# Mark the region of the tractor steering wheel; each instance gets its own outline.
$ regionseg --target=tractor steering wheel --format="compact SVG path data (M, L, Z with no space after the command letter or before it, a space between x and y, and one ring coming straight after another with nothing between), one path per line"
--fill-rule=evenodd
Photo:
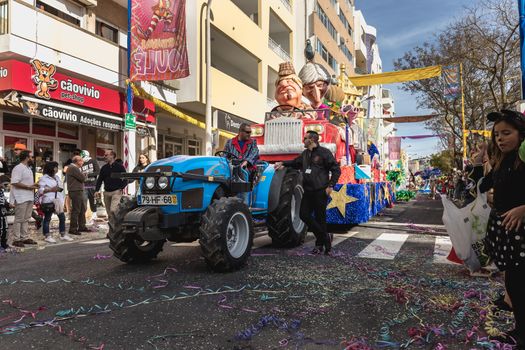
M271 111L270 113L276 112L279 107L291 107L293 112L300 112L304 117L305 115L305 111L298 108L297 107L286 104L282 104L284 105L279 105L274 107ZM290 111L280 111L278 112L290 113Z
M228 159L230 157L234 159L239 159L240 161L240 158L236 155L230 152L226 151L217 151L215 154L215 156L219 156L226 155Z

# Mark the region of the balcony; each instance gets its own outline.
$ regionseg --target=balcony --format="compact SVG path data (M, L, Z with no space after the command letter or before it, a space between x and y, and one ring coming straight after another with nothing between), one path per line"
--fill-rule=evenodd
M259 25L259 7L258 0L232 0L233 3L244 13L256 24Z
M269 40L268 44L269 48L273 50L280 58L286 61L291 61L290 46L291 48L291 31L273 11L273 10L270 11L269 26Z
M290 1L291 0L280 0L282 4L286 7L288 11L292 12L292 7Z
M35 57L35 52L41 60L58 65L62 68L103 81L113 83L119 80L119 50L118 45L109 42L77 26L55 16L26 4L19 0L11 0L10 5L10 13L8 13L7 1L0 2L0 46L4 52L9 52L26 57Z

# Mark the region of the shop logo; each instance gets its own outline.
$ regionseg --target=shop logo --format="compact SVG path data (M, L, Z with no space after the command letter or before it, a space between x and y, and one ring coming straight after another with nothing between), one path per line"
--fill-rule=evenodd
M55 65L44 63L36 59L30 61L35 73L32 76L33 83L37 86L37 90L34 96L48 100L51 98L50 91L57 89L58 85L58 81L52 77L56 74L56 69Z

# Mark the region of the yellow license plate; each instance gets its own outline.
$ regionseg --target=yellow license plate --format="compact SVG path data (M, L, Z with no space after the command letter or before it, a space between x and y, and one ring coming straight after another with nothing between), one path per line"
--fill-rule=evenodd
M177 195L139 195L138 198L138 204L141 205L177 205L178 203Z

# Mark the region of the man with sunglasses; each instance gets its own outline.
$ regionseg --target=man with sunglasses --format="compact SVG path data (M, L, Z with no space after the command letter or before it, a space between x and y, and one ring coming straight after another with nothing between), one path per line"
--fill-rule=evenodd
M327 233L326 214L327 203L334 186L337 182L341 174L340 168L331 151L328 149L319 145L319 134L314 131L308 131L303 139L305 149L302 154L293 160L275 163L274 167L277 170L287 166L301 170L303 177L304 196L301 202L300 215L301 219L315 235L316 239L316 246L312 252L314 254L320 254L324 251L325 255L331 255L331 235Z
M238 134L237 136L227 141L224 150L226 152L234 155L243 160L241 164L241 168L246 168L251 171L255 170L255 165L259 158L259 152L256 141L250 137L252 131L250 126L245 123L241 123Z

